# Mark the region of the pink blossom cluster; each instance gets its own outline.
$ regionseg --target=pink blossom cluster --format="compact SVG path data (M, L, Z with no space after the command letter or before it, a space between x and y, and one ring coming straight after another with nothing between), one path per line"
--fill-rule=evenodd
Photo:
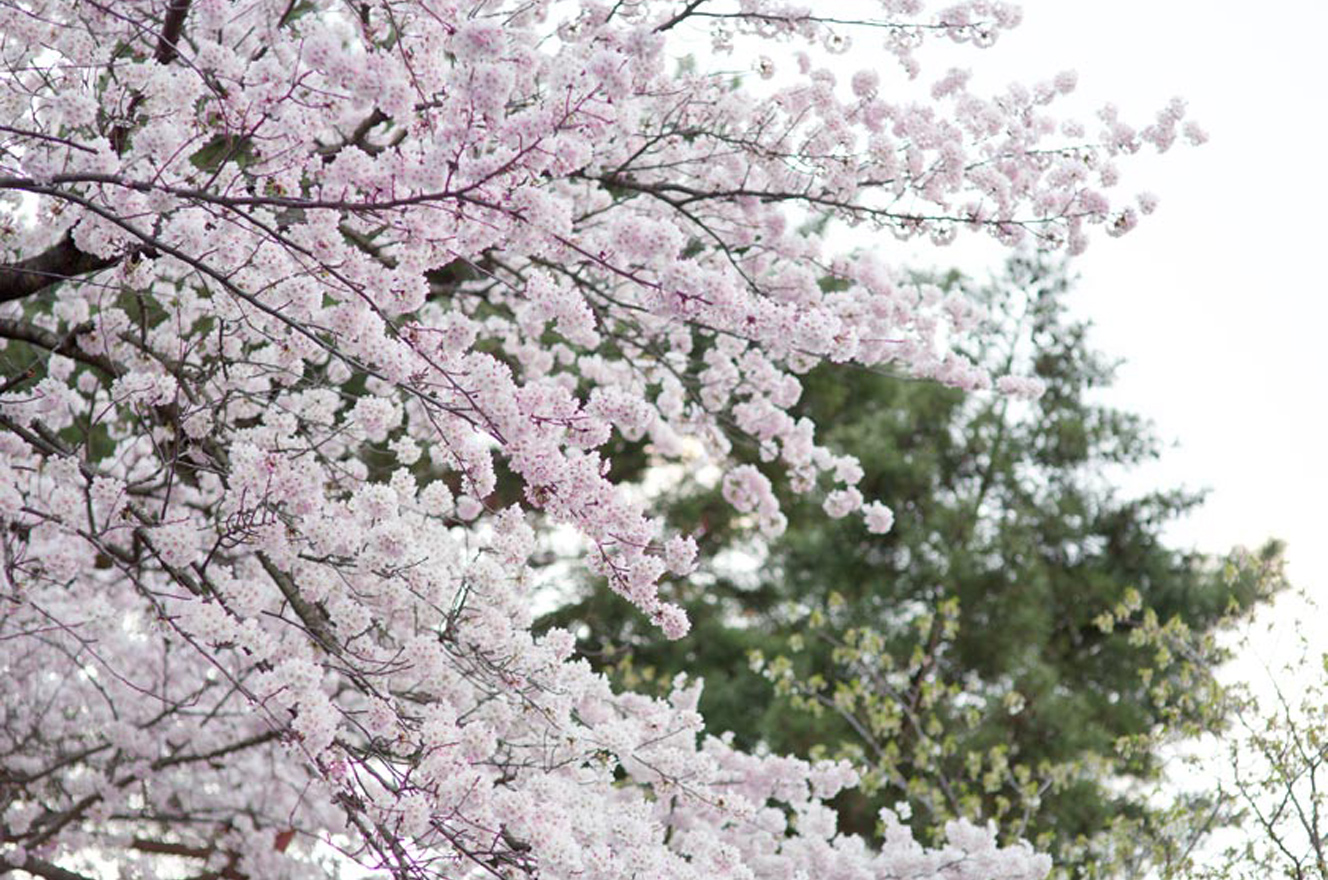
M575 654L569 632L531 632L552 531L578 534L585 564L673 639L690 625L660 585L694 573L700 536L674 534L640 494L611 480L614 438L643 444L652 463L721 466L723 496L768 536L785 527L772 477L880 534L894 522L886 500L863 497L859 465L817 441L816 424L796 415L803 373L826 360L1024 397L1040 392L1032 378L990 376L949 349L955 335L981 331L975 309L866 252L845 252L827 230L849 226L945 244L964 231L1078 252L1092 229L1125 233L1157 201L1113 202L1116 158L1202 136L1175 103L1141 130L1104 111L1104 136L1092 142L1049 109L1075 78L983 97L962 73L943 76L928 103L895 98L889 69L841 77L813 57L873 39L916 76L916 47L931 36L984 46L1019 19L1008 3L971 0L928 13L921 0L879 0L862 20L784 2L465 0L88 2L29 0L0 7L0 341L13 372L0 389L0 868L63 878L115 859L126 877L181 859L213 877L314 877L347 860L395 877L1036 878L1049 866L1025 847L998 848L989 831L958 823L941 849L924 849L888 817L882 842L840 834L826 801L856 778L849 767L741 753L703 731L694 683L679 681L668 700L615 692ZM760 75L788 74L768 96L702 68L675 69L671 39L700 25L721 53L741 38L767 41ZM735 442L759 450L760 465L735 465Z

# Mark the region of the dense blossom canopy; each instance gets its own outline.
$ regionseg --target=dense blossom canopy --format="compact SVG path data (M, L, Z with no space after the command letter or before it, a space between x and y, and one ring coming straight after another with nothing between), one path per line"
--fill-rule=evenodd
M530 633L540 536L556 527L579 535L584 562L674 639L688 632L684 613L658 596L660 578L691 573L695 539L667 532L640 497L613 483L601 449L613 434L646 439L657 462L724 461L736 437L760 444L763 464L729 470L723 496L774 535L784 524L769 476L781 472L835 515L890 529L889 499L863 498L858 463L818 445L813 424L790 417L801 373L822 360L885 368L990 393L1037 394L1034 381L990 376L948 350L950 334L974 330L978 316L966 302L907 282L877 251L842 253L813 220L947 242L964 229L1078 251L1094 224L1115 235L1136 224L1136 208L1108 200L1117 156L1186 136L1179 102L1137 131L1106 111L1094 136L1048 112L1074 76L981 98L958 71L939 79L925 103L891 97L919 69L914 51L928 37L985 45L1019 18L1008 4L979 0L929 12L916 0L798 7L773 0L365 0L5 0L0 3L0 329L6 375L0 390L0 676L0 866L60 879L119 866L123 876L302 877L350 859L393 876L1037 878L1048 864L1025 848L998 849L988 831L957 823L944 850L923 850L887 812L879 844L839 834L825 801L855 779L849 766L745 754L702 732L696 684L680 679L668 701L615 692L574 655L569 632ZM815 60L853 40L880 43L897 62L843 81ZM703 32L747 79L679 63L676 45Z

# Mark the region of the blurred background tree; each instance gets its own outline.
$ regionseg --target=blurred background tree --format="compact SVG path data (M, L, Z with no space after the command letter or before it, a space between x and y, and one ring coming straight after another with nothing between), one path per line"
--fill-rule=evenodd
M1213 747L1184 755L1191 779L1215 780L1222 809L1231 815L1231 825L1205 842L1204 847L1172 863L1164 880L1262 880L1279 877L1295 880L1328 880L1328 709L1328 653L1324 652L1322 631L1323 611L1310 594L1299 589L1278 601L1277 615L1263 615L1242 631L1233 649L1242 662L1218 671L1224 681L1224 699L1231 722Z
M891 533L870 535L859 518L828 520L813 499L780 488L789 528L780 539L767 543L719 497L718 474L685 474L663 491L672 523L698 534L702 552L722 575L670 585L695 622L690 637L672 644L649 638L649 625L610 591L589 585L543 621L579 633L583 655L627 686L661 686L683 669L706 678L701 708L713 733L728 731L742 748L855 759L864 770L864 785L837 801L843 830L870 830L881 807L892 808L925 837L955 815L994 820L1008 837L1023 837L1054 856L1059 876L1128 876L1183 856L1224 811L1204 793L1162 803L1153 794L1168 743L1220 728L1230 708L1210 674L1224 656L1213 634L1271 596L1281 585L1279 545L1219 559L1167 545L1165 527L1202 502L1202 493L1171 489L1128 497L1117 488L1124 474L1158 457L1162 447L1145 419L1099 402L1117 365L1089 346L1089 325L1067 315L1067 269L1032 258L1015 258L992 284L977 289L956 274L916 282L965 290L988 307L996 332L968 355L997 374L1035 375L1047 393L1031 403L868 371L814 370L806 376L799 412L832 429L821 441L862 461L864 496L889 502L897 516ZM759 462L755 445L734 455ZM642 446L634 459L643 466L650 452Z

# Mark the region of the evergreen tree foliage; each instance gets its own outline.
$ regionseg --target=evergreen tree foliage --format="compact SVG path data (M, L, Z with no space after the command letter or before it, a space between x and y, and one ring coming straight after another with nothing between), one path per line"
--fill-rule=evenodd
M838 800L843 827L869 830L880 806L895 806L924 836L957 814L994 820L1009 837L1025 836L1050 853L1064 876L1115 876L1163 860L1202 831L1203 803L1150 805L1148 783L1158 780L1164 744L1222 724L1223 699L1207 670L1222 659L1211 635L1278 589L1280 547L1220 559L1170 546L1165 528L1202 502L1202 492L1171 489L1131 497L1117 487L1125 473L1157 458L1163 447L1145 418L1100 402L1118 364L1091 347L1088 324L1068 314L1066 267L1020 256L988 288L965 290L993 309L983 346L968 353L993 371L1035 374L1047 388L1035 403L970 393L876 372L815 369L807 377L797 413L832 428L819 440L862 461L864 494L895 499L896 523L887 535L870 534L860 518L828 519L814 501L780 487L789 528L775 542L760 542L722 500L711 473L690 474L669 489L671 518L681 528L698 530L716 580L675 586L695 625L691 637L671 644L650 640L624 602L599 589L549 615L546 623L581 624L583 654L631 685L666 684L682 669L707 680L701 707L712 731L729 731L742 748L854 758L868 769L866 786ZM953 274L943 286L971 287Z

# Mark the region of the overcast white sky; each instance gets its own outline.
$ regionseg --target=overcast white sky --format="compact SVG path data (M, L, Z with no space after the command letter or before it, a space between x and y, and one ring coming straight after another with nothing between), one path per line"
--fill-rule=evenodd
M1212 137L1202 148L1174 152L1125 177L1162 196L1160 211L1122 240L1098 242L1078 262L1082 280L1073 305L1097 322L1101 348L1127 358L1113 400L1154 418L1162 435L1179 443L1139 481L1212 487L1208 503L1173 531L1176 541L1214 551L1275 536L1287 540L1291 580L1328 602L1328 464L1327 363L1328 291L1323 265L1328 246L1328 165L1321 157L1328 140L1322 39L1328 32L1328 5L1301 0L1275 0L1263 3L1121 0L1025 0L1025 24L997 46L1002 68L1073 67L1080 71L1080 92L1091 99L1112 99L1131 114L1146 113L1173 94L1183 95ZM1276 653L1270 639L1259 653L1271 660Z
M1328 518L1323 509L1328 496L1328 417L1324 412L1328 315L1323 259L1328 249L1328 137L1323 38L1328 32L1328 5L1304 0L1273 0L1254 6L1229 0L1023 0L1024 23L987 51L954 58L975 70L975 89L997 89L1014 79L1031 82L1070 67L1080 72L1078 100L1091 109L1113 100L1127 120L1144 123L1173 95L1182 95L1212 138L1199 149L1178 148L1156 160L1121 162L1126 190L1151 189L1161 197L1160 210L1121 240L1097 239L1076 264L1082 279L1071 304L1097 324L1096 342L1103 351L1128 359L1110 400L1155 419L1161 436L1179 443L1157 467L1139 475L1138 488L1168 483L1212 487L1209 503L1173 531L1176 542L1215 552L1276 536L1288 541L1292 580L1328 600Z
M1153 419L1162 438L1175 444L1157 465L1130 475L1127 492L1179 486L1211 489L1208 502L1169 533L1175 545L1222 553L1238 545L1255 547L1271 536L1287 541L1290 579L1328 605L1328 464L1327 365L1328 285L1320 265L1328 245L1328 117L1327 77L1321 64L1328 27L1328 4L1306 0L1269 0L1256 6L1231 0L1021 0L1025 21L985 51L935 41L921 50L922 83L930 84L953 65L974 70L970 90L997 93L1014 81L1031 84L1071 68L1079 73L1077 93L1057 109L1092 125L1096 109L1115 102L1125 121L1142 126L1174 96L1182 96L1211 139L1200 148L1179 145L1165 156L1140 155L1123 159L1119 201L1146 189L1162 199L1158 211L1121 240L1099 235L1074 265L1081 279L1070 302L1077 314L1096 322L1095 346L1126 361L1107 400ZM1005 255L997 245L962 236L947 252L922 246L897 261L904 265L964 268L978 278L1000 267ZM845 79L859 66L885 63L870 34L858 31L853 49L842 61ZM697 52L705 55L705 30L696 29ZM844 0L871 12L869 0ZM742 51L734 56L735 68L744 68Z
M1033 82L1070 67L1080 72L1078 98L1090 110L1112 100L1128 121L1144 121L1172 95L1182 95L1211 137L1200 149L1177 149L1155 160L1121 162L1125 189L1154 191L1162 198L1158 212L1121 240L1096 240L1076 264L1081 279L1070 302L1077 313L1096 322L1095 345L1126 360L1109 401L1153 418L1162 437L1176 442L1157 465L1137 473L1125 488L1136 491L1177 484L1212 489L1207 504L1171 530L1174 543L1217 553L1277 536L1287 542L1290 580L1328 607L1328 393L1328 286L1323 265L1328 254L1328 76L1323 67L1328 4L1306 0L1269 0L1257 5L1219 0L1023 0L1024 23L984 53L945 54L942 67L958 63L975 70L974 89L998 89L1013 80ZM1328 617L1285 599L1252 630L1253 643L1227 673L1266 693L1272 676L1289 686L1282 663L1294 663L1301 648L1292 631L1300 616L1312 651L1328 650Z

